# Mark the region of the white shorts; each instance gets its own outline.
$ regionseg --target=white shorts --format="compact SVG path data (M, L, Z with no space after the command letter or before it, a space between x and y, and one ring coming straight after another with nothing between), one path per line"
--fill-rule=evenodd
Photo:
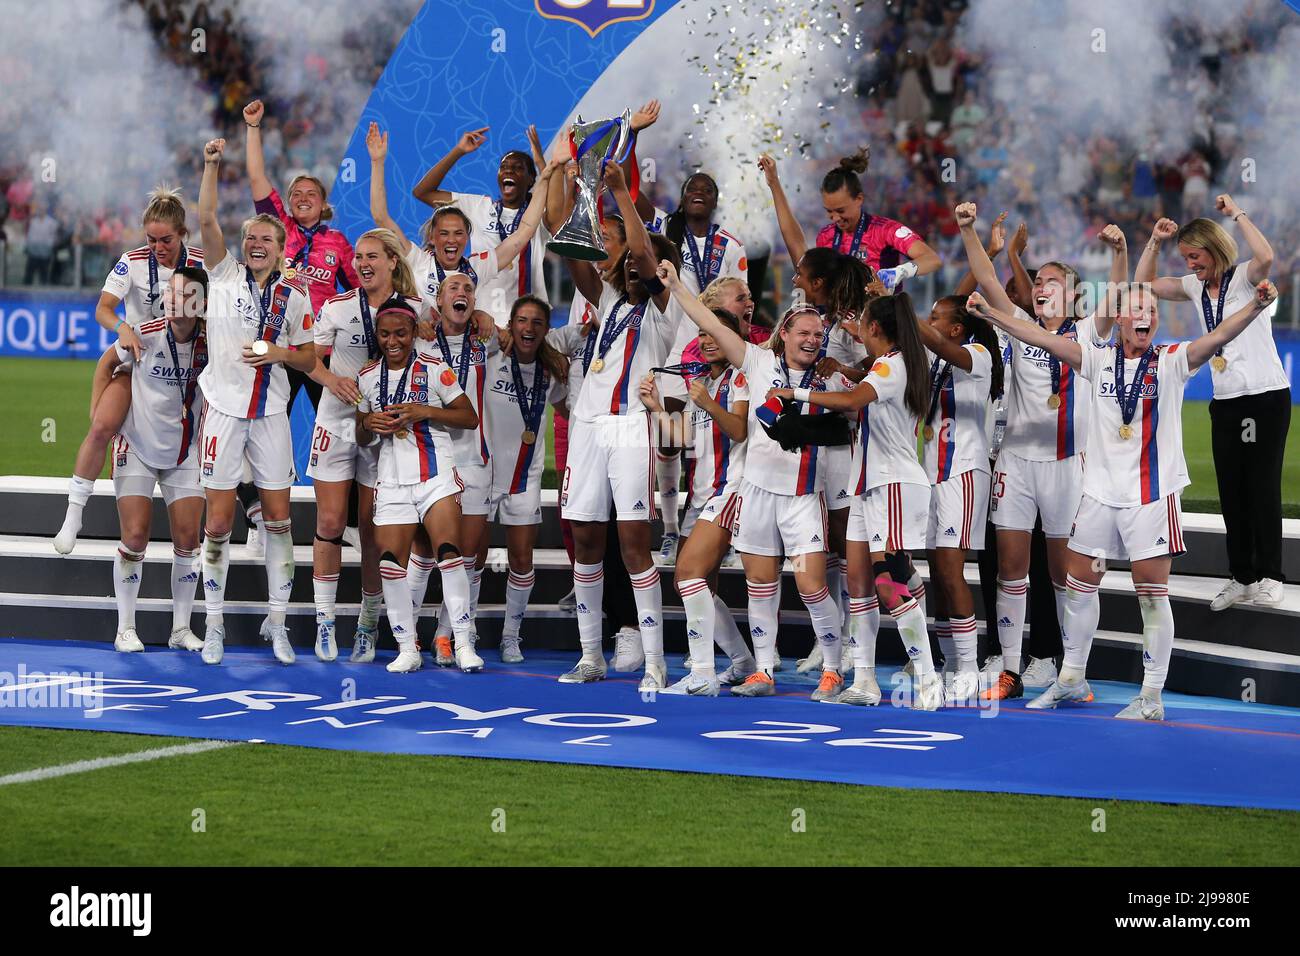
M871 488L856 500L851 508L845 540L868 542L870 552L918 551L924 548L930 507L930 486L908 483L894 483Z
M164 469L153 468L140 460L125 438L121 434L114 436L111 452L110 465L116 498L136 496L152 498L155 484L161 488L164 501L169 506L177 500L188 497L203 497L197 460L197 449L193 450L182 465Z
M744 481L741 486L732 527L734 548L739 552L757 555L793 557L802 554L826 551L828 530L824 496L822 492L800 496L777 494Z
M654 452L650 444L650 418L641 412L622 416L602 416L593 423L571 417L566 467L561 486L560 503L562 517L568 520L587 521L609 521L611 503L616 510L618 520L651 520L655 515L654 484Z
M825 495L829 512L851 507L855 494L849 489L852 473L853 445L846 446L828 446L821 449L819 460L819 467L824 469L825 487Z
M313 438L307 476L315 480L330 482L353 481L370 488L376 487L380 442L369 446L358 446L353 437L339 435L317 424L314 429Z
M206 403L200 429L201 465L201 481L204 489L227 490L233 489L244 480L244 461L246 455L253 481L259 489L268 490L288 489L294 482L292 439L287 412L255 419L236 418L225 414Z
M489 514L489 519L505 526L518 526L537 525L542 522L542 513L540 504L541 492L539 481L532 489L513 494L502 492L496 492Z
M926 549L949 548L980 550L984 549L987 511L989 502L990 476L988 472L972 469L932 486L930 512L926 536Z
M491 512L494 496L491 486L491 468L489 464L473 463L465 466L457 465L456 471L464 489L461 498L462 514L486 516Z
M995 528L1032 532L1037 517L1041 515L1043 531L1048 538L1068 538L1082 496L1083 458L1082 454L1055 461L1030 461L1005 451L997 458L992 481L991 517Z
M693 503L687 510L681 526L683 538L687 538L696 521L702 520L714 523L722 530L732 533L740 505L740 496L734 485L728 484L720 493L712 496L699 505Z
M420 524L429 510L438 501L446 497L460 494L463 487L456 470L452 468L418 484L394 485L377 484L374 505L373 524L377 526L387 525Z
M1140 561L1148 558L1179 555L1185 552L1181 523L1181 503L1179 493L1174 493L1148 504L1122 508L1105 504L1085 494L1082 499L1069 543L1070 550L1089 556L1118 560Z

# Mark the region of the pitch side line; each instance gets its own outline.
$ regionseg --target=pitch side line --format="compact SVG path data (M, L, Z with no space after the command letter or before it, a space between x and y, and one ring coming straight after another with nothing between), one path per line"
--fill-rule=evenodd
M241 741L212 740L141 751L109 757L92 759L0 776L0 786L33 782L92 771L105 768L211 751L241 745Z

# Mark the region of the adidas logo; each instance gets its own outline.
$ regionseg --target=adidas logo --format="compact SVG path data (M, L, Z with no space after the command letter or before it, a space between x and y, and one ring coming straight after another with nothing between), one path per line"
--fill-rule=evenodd
M679 494L676 488L668 488L660 491L661 498L674 498Z
M468 613L464 613L454 622L457 624L467 624L473 622L471 617Z
M696 639L702 636L697 630L692 628L693 629L688 630L688 639Z
M945 536L956 536L955 528L951 527L948 527L945 532Z
M912 659L919 657L920 649L917 645L909 645L906 649L907 656Z
M584 614L589 612L588 606L584 603L580 602L575 606L575 611L580 614Z
M875 542L879 542L882 540L880 535L878 533L873 536L872 541Z
M1004 616L997 621L999 627L1007 626L1011 626L1012 622L1010 618L1006 616Z
M357 316L353 316L350 320L349 324L359 324L360 320Z
M291 592L293 584L292 580L284 582L279 589L283 592Z
M751 638L758 638L764 636L767 632L760 626L751 627Z
M132 573L126 580L125 578L125 583L135 583L139 581L140 577L138 573Z
M1152 655L1148 652L1144 650L1143 655L1143 660L1144 664L1151 663L1153 659Z
M215 591L220 590L220 585L213 579L209 579L204 582L205 589L209 591Z
M161 350L155 353L155 358L160 359L164 358L164 354Z
M647 615L640 623L640 627L653 627L657 625L657 623L652 615Z
M1158 537L1156 543L1158 545L1163 545L1167 544L1166 539L1162 537Z
M391 630L394 635L402 634L406 633L406 629L399 624L391 624Z
M180 579L180 583L194 583L198 581L199 577L198 572L191 572Z
M634 504L633 510L644 510L645 508L643 501L639 500Z
M840 489L836 497L838 501L850 497L845 489Z
M812 543L820 543L821 539L819 535L814 534L811 540Z
M824 644L834 644L838 638L833 632L829 632L820 636L820 641Z

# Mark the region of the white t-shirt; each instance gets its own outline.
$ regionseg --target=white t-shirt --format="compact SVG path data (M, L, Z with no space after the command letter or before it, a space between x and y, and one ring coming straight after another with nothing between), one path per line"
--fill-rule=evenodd
M544 368L539 361L519 365L520 379L527 393L530 408L536 406L540 397L542 406L540 417L533 428L535 439L532 445L524 443L525 421L518 401L511 357L497 354L487 364L486 388L484 398L487 441L492 459L492 489L497 494L515 494L537 488L541 480L546 457L545 428L545 406L562 401L567 393L567 384L546 374L545 395L535 394L538 370Z
M473 228L471 234L471 248L476 254L495 250L522 222L523 208L513 209L498 205L498 201L483 195L453 193L453 204L469 215ZM544 258L547 244L552 238L543 221L517 258L500 270L499 278L481 280L485 285L489 282L498 283L508 294L505 310L507 320L510 307L518 296L531 293L550 303L545 281Z
M859 367L869 354L865 346L845 330L840 323L826 326L824 351L827 357L833 358L842 364L851 367Z
M1216 399L1226 399L1291 387L1289 380L1279 357L1272 333L1271 320L1277 309L1276 300L1249 324L1245 330L1224 348L1222 356L1229 362L1223 372L1215 372L1211 364L1213 394ZM1209 331L1204 312L1206 302L1217 320L1229 319L1234 313L1249 305L1254 298L1255 291L1248 278L1248 262L1236 264L1224 292L1222 315L1219 309L1219 296L1203 296L1205 283L1199 282L1193 274L1181 277L1183 290L1196 310L1199 324L1205 332Z
M682 283L693 295L697 296L704 290L700 286L689 237L693 237L706 275L705 288L713 280L725 277L735 277L747 282L748 268L745 247L736 236L719 226L713 235L711 244L706 248L709 238L694 237L687 228L681 244L680 251L682 265L679 271Z
M134 328L146 320L162 316L162 290L174 272L173 268L157 263L156 284L150 289L149 249L146 245L124 253L107 276L102 291L111 294L123 302L127 324ZM183 246L176 261L193 267L203 268L203 249Z
M688 462L690 470L690 503L702 505L711 497L719 493L727 486L738 487L743 476L746 442L734 442L723 431L716 420L692 401L687 401L687 407L693 431L692 455ZM703 378L710 396L726 411L734 413L736 403L750 401L749 383L743 371L730 367L715 379L707 374Z
M869 412L862 418L858 443L859 460L855 490L859 493L893 483L919 484L928 486L932 483L917 458L916 443L919 422L906 405L907 369L903 356L897 351L876 358L864 381L872 385L879 397L868 406Z
M962 346L973 358L970 373L940 360L936 371L943 379L934 416L929 423L934 437L924 443L923 453L925 469L931 483L938 483L972 470L989 472L989 448L986 424L988 415L992 357L982 345L971 343ZM936 355L927 351L934 381ZM944 375L944 369L950 369L951 375ZM932 383L931 402L935 401Z
M554 348L569 358L569 369L566 392L567 402L571 410L580 392L587 371L586 364L594 355L598 337L598 330L592 330L589 335L587 325L569 325L551 329L547 334L547 341Z
M1051 368L1055 360L1047 351L1016 339L1012 344L1011 362L1007 369L1007 423L1002 449L1027 460L1038 461L1062 460L1085 450L1090 400L1088 390L1076 388L1075 375L1067 363L1060 362L1059 407L1049 407L1049 397L1053 394ZM1090 317L1077 321L1072 329L1059 334L1083 342L1096 342L1095 322ZM1016 319L1041 324L1017 306L1015 313Z
M207 316L207 336L210 359L200 378L206 401L224 414L234 417L252 419L283 413L287 410L289 395L288 376L282 363L259 366L247 365L242 358L242 348L260 337L279 346L301 346L312 342L313 318L307 293L301 282L281 277L273 284L265 327L260 320L262 290L250 291L247 268L227 252L225 258L210 271Z
M455 463L461 467L488 463L490 457L483 403L486 374L486 362L500 350L496 338L490 338L485 342L474 335L471 327L465 333L458 335L445 335L444 341L435 340L431 343L422 343L421 347L436 356L456 373L462 390L468 395L479 419L476 429L448 429L455 447Z
M680 323L687 321L679 304L670 297L666 313L660 311L651 298L634 308L614 288L605 286L598 307L602 320L593 356L571 414L580 420L591 422L602 416L632 414L646 411L639 394L639 383L652 368L664 365ZM596 364L601 361L601 342L607 329L613 332L630 314L632 318L608 345L600 369Z
M378 436L380 443L377 485L413 485L435 477L453 466L454 453L449 429L421 420L408 429L406 437ZM404 402L448 407L463 393L453 372L434 355L417 351L399 397L398 383L403 375L401 370L388 370L388 401L396 405L398 397ZM357 378L362 400L356 411L363 414L382 409L381 382L381 361L364 366Z
M404 257L411 268L421 297L436 311L436 299L441 283L448 271L437 261L433 253L412 243ZM482 297L482 289L499 274L495 255L491 250L464 256L456 269L451 271L469 275L474 279L476 308L483 308L488 311L479 301ZM506 306L506 316L513 301L513 297ZM505 324L497 319L498 325Z
M208 357L206 338L195 332L186 343L169 339L167 319L151 319L135 328L143 344L142 361L137 365L131 350L117 346L116 351L123 368L132 368L131 401L126 419L120 431L140 460L150 468L167 469L181 465L191 453L198 433L197 423L203 400L198 381ZM171 354L173 343L177 354Z
M1079 376L1088 383L1095 400L1089 427L1087 466L1084 470L1084 493L1107 505L1131 507L1156 501L1187 486L1190 482L1183 452L1181 415L1185 384L1194 373L1187 364L1187 342L1157 346L1158 358L1149 364L1131 425L1132 437L1123 440L1119 434L1123 419L1116 386L1117 346L1085 345ZM1125 394L1132 387L1140 359L1124 359Z

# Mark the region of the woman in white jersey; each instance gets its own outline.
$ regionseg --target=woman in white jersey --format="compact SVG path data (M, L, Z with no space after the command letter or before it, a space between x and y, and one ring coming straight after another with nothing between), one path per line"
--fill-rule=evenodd
M763 428L775 422L783 403L771 396L795 380L800 388L791 414L817 414L807 395L848 385L844 380L828 381L817 373L824 331L821 316L809 306L788 311L767 344L759 347L745 341L685 289L670 263L660 262L659 279L669 286L689 318L716 342L728 362L748 379L755 397L748 410L745 468L733 538L745 570L751 635L757 669L731 692L741 696L770 696L775 693L773 676L783 557L789 557L795 564L795 581L811 619L814 633L822 644L828 665L813 699L822 700L838 692L844 682L838 672L841 622L838 608L826 586L826 513L820 459L823 448L813 445L786 452Z
M361 287L325 300L312 327L318 352L330 355L328 368L319 357L310 377L326 389L318 405L307 474L314 481L317 521L313 551L313 582L316 623L315 654L322 661L333 661L337 655L335 636L336 600L349 497L354 480L358 489L358 519L361 547L362 604L351 658L352 662L369 662L374 657L377 617L382 595L372 521L378 448L358 445L355 434L355 409L360 397L355 378L360 369L380 356L373 318L394 295L420 313L428 311L420 302L409 266L401 256L397 237L387 229L372 229L356 240L353 262Z
M262 504L269 611L263 634L271 640L276 658L287 665L296 659L284 620L295 574L290 521L290 488L294 479L288 411L289 386L285 366L309 373L317 361L311 331L313 318L304 286L280 273L286 230L277 218L262 213L245 221L241 230L242 264L227 253L217 215L218 168L225 143L219 139L206 144L199 207L201 233L207 245L207 267L210 281L207 316L208 364L201 376L205 404L201 429L201 477L207 500L203 555L203 579L207 625L202 656L205 663L220 664L224 651L224 597L236 492L247 459Z
M1022 342L1012 349L1007 394L1007 425L992 480L991 511L996 530L999 569L996 615L1003 671L1019 677L1027 599L1031 541L1036 519L1041 516L1059 618L1063 620L1069 536L1082 491L1083 461L1091 402L1087 389L1077 388L1073 370L1049 352ZM1061 262L1043 262L1033 279L1033 319L1049 332L1070 340L1084 339L1101 344L1110 338L1113 321L1110 308L1099 308L1091 318L1078 314L1082 291L1076 271ZM984 294L995 308L1010 312L1014 307L975 231L976 204L963 202L955 211L970 268ZM1109 225L1098 238L1112 247L1111 288L1127 282L1127 253L1122 231Z
M186 210L179 190L160 186L151 193L142 220L146 244L123 254L106 279L95 312L95 320L102 328L117 332L119 345L131 352L135 360L143 359L143 345L135 329L142 323L163 317L161 295L174 269L180 266L203 268L203 250L186 246ZM131 375L115 375L108 382L94 409L91 426L78 450L69 487L68 506L63 523L53 542L57 553L71 554L81 527L83 511L101 471L106 450L126 419L131 399ZM117 316L119 305L124 308L125 317Z
M1222 507L1231 580L1211 603L1211 610L1221 610L1241 601L1274 606L1282 600L1281 474L1291 414L1290 380L1279 358L1271 327L1272 309L1211 361L1213 399L1210 405L1214 465ZM1138 263L1135 280L1151 282L1157 298L1192 301L1202 328L1207 332L1250 300L1258 283L1268 277L1274 256L1269 242L1227 193L1216 197L1217 211L1238 226L1251 254L1250 261L1239 264L1237 243L1221 225L1200 217L1179 228L1167 218L1158 221ZM1192 273L1181 277L1156 277L1159 247L1171 237Z
M551 307L537 296L525 295L515 301L510 322L511 348L508 354L499 354L488 362L483 402L491 465L491 518L505 527L509 570L500 657L504 663L522 663L519 632L534 584L533 555L541 522L541 482L547 451L544 431L546 406L562 402L567 392L568 361L547 340Z
M118 627L114 645L118 651L137 652L145 649L135 629L135 611L143 570L144 553L150 539L154 486L160 487L167 508L173 548L172 581L173 620L168 647L199 652L204 645L189 628L198 577L195 567L204 502L198 472L197 423L203 404L197 380L208 359L203 323L208 281L202 268L180 265L174 271L162 293L167 317L147 320L134 330L142 347L142 360L137 362L132 350L121 343L110 348L95 373L92 403L93 408L118 370L136 376L128 416L115 439L111 463L121 534L114 566L114 589L118 613Z
M686 613L689 673L664 693L717 697L721 683L740 684L754 672L756 665L728 609L717 594L718 572L731 546L733 524L740 505L750 400L749 384L743 372L731 365L713 336L701 330L698 339L703 368L690 368L695 374L688 387L689 399L686 416L666 414L653 374L640 383L644 403L676 432L677 444L684 444L686 429L690 429L691 453L688 486L687 519L691 530L676 560L676 585ZM722 676L715 675L714 639L733 662ZM739 335L739 321L733 313L714 308L713 315L730 331Z
M835 699L852 704L878 704L881 696L875 673L875 647L880 611L870 601L873 592L896 620L903 645L918 678L912 704L918 709L935 710L943 703L943 684L934 671L924 613L908 584L914 572L908 552L924 547L930 506L930 483L916 456L916 437L930 399L925 351L909 296L904 293L872 299L859 325L862 342L874 359L865 379L846 393L812 392L805 395L815 406L859 413L860 435L853 463L853 501L847 530L850 607L850 643L855 660L855 682ZM778 397L806 398L803 390L777 389Z
M379 445L378 475L373 516L387 616L400 653L386 668L400 674L421 668L407 568L412 543L418 528L423 528L436 550L444 598L451 610L455 639L455 661L463 672L479 671L484 664L473 648L469 585L460 546L460 490L448 428L473 430L478 419L453 370L435 355L416 351L416 314L408 306L394 301L376 317L376 334L382 358L362 369L357 379L360 398L356 415L357 443Z
M1049 710L1064 701L1091 701L1094 697L1084 676L1099 617L1098 591L1107 559L1129 559L1143 623L1143 682L1141 692L1116 717L1157 721L1165 717L1161 696L1172 654L1174 626L1167 585L1173 557L1184 552L1179 492L1190 482L1183 452L1181 415L1185 385L1192 374L1238 336L1276 300L1277 291L1266 279L1257 285L1253 298L1198 339L1168 345L1153 344L1160 319L1156 296L1137 283L1119 307L1119 344L1101 345L1068 340L971 295L968 306L1017 338L1048 351L1077 371L1095 398L1089 429L1089 458L1082 499L1069 543L1068 593L1064 623L1064 663L1056 682L1026 707Z

